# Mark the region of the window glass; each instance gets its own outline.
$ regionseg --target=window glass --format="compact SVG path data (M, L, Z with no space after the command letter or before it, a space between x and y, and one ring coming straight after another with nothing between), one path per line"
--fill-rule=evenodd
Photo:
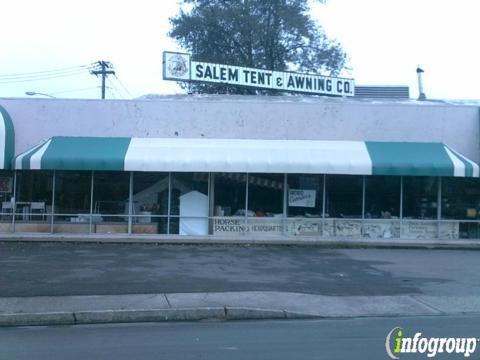
M442 206L441 210L443 219L466 219L471 220L480 219L480 179L476 178L459 178L449 177L447 178L442 178Z
M184 235L208 235L208 230L209 203L208 201L208 173L172 173L172 185L170 221L170 233Z
M87 171L82 172L66 171L58 171L55 175L55 213L60 214L89 215L90 211L91 191L91 172ZM68 218L71 216L58 216L61 218Z
M284 178L284 174L249 174L248 179L248 216L257 217L283 217Z
M14 175L13 171L0 171L0 200L4 206L2 206L2 213L12 214L13 208L13 201Z
M16 197L17 207L17 215L20 214L20 220L30 220L28 214L32 212L39 213L51 213L53 182L53 172L49 171L19 171L17 174ZM34 208L32 211L32 203Z
M2 207L0 217L0 232L10 232L13 230L12 225L12 221L14 205L14 196L13 192L14 186L14 171L0 171L0 199Z
M326 206L327 212L326 216L338 218L362 218L362 197L363 180L362 176L342 175L327 175L326 180Z
M168 202L169 180L168 173L156 173L139 172L134 173L133 192L133 198L134 214L138 215L142 212L148 212L153 215L168 215Z
M53 172L49 171L36 171L19 171L17 174L17 180L15 202L16 200L16 212L15 216L16 220L15 231L22 232L51 232L51 216L47 215L52 213Z
M127 220L126 216L111 216L114 215L128 215L129 193L129 184L130 174L127 172L120 172L106 171L104 172L94 172L94 214L99 215L96 219L97 222L126 222Z
M403 183L404 187L403 192L403 218L422 219L437 219L437 205L438 179L435 177L403 177Z
M245 216L246 196L246 179L247 175L242 173L217 173L214 177L215 186L214 187L214 216Z
M400 213L400 191L401 179L397 176L366 176L365 179L366 183L365 206L365 218L382 218L386 219L391 218L398 218Z
M133 182L133 214L135 215L132 219L133 224L132 229L132 233L156 233L167 234L168 199L169 185L169 178L168 173L135 172Z
M288 217L322 217L323 197L323 175L297 174L288 174L287 181L288 185L287 202L288 205L287 212Z

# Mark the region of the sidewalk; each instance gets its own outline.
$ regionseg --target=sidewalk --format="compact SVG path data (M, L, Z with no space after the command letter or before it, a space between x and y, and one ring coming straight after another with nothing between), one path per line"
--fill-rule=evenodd
M150 235L144 234L140 235L114 234L56 234L44 233L32 234L13 233L0 235L0 242L53 242L76 243L113 243L136 244L166 244L189 245L195 244L226 245L289 245L335 247L348 248L368 247L375 248L408 248L453 249L476 250L480 249L480 239L407 239L357 238L348 237L324 238L305 236L290 237L286 236L264 236L254 235L231 237L210 235L206 236Z
M296 318L337 318L415 316L436 316L475 313L480 313L480 296L464 296L460 297L448 296L401 295L397 296L329 296L282 292L248 292L241 292L119 295L89 296L26 297L0 298L0 326L55 325L65 325L97 323L180 321L215 320L289 319Z

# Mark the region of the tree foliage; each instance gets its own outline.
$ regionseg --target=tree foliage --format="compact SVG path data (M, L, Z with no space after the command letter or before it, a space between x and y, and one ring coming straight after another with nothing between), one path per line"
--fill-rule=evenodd
M196 60L248 67L254 67L280 71L287 70L328 75L336 75L344 68L346 61L346 54L338 43L327 38L323 30L309 15L310 8L307 0L182 0L180 14L170 20L172 27L170 34L182 47L190 52ZM209 93L252 93L252 90L222 85L190 84L190 90L194 92Z

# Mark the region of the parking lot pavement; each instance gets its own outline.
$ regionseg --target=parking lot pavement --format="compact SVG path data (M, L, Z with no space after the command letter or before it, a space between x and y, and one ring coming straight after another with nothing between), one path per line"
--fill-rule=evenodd
M480 281L478 275L480 268L480 251L400 249L328 249L312 247L278 246L162 245L119 244L33 243L1 243L0 248L0 293L2 297L25 296L95 295L119 294L248 291L276 291L338 296L441 295L480 295Z

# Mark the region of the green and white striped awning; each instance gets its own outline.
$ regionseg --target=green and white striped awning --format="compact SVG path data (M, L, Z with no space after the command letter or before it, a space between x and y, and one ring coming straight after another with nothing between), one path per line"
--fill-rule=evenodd
M14 155L14 129L12 120L7 111L0 105L0 169L10 169Z
M479 168L477 164L442 143L382 142L295 140L210 139L113 138L101 137L53 137L43 143L17 156L14 161L14 168L19 169L81 170L156 171L189 172L297 173L371 175L438 176L479 177Z

